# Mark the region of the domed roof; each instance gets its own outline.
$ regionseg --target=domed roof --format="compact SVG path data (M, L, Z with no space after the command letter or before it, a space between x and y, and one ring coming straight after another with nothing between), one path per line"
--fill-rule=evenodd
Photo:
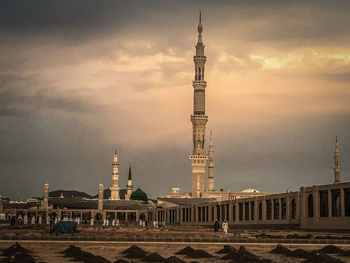
M143 191L139 188L133 192L130 197L131 200L140 200L145 202L148 203L148 198L145 192Z
M241 192L248 193L259 193L260 191L256 189L248 188L250 189L246 189Z

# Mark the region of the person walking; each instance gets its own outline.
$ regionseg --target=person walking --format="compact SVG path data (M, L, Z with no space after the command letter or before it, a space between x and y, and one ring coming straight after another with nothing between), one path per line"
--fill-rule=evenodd
M223 228L225 234L229 233L228 232L228 224L226 220L225 219L222 225L222 229Z
M217 232L218 232L218 231L220 227L218 220L216 219L215 223L214 224L214 231Z

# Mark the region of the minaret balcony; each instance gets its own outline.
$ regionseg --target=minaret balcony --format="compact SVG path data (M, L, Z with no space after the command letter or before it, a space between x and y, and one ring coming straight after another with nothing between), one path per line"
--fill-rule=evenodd
M206 115L199 114L201 115L197 114L191 114L191 119L203 119L208 120L208 116Z
M205 63L206 59L206 56L203 56L195 55L193 58L194 61L199 60L204 60Z
M193 80L193 85L204 86L208 85L207 84L206 81L202 80Z

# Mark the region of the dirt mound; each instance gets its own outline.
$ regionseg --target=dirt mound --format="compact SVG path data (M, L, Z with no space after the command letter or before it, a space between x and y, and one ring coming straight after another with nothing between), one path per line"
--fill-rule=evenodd
M303 262L308 263L344 263L343 261L339 260L328 255L324 253L320 252L312 252L314 253L310 253L309 258L305 261Z
M228 245L225 245L224 248L216 252L216 253L221 254L226 254L231 252L235 252L237 250L233 247Z
M183 249L175 253L176 254L182 255L186 255L190 253L192 253L196 250L192 248L193 247L188 246Z
M272 253L281 254L288 255L291 251L289 249L280 244L278 244L274 249L269 252Z
M3 251L3 256L11 256L17 253L29 254L32 252L24 248L17 242L15 244L9 247Z
M129 263L131 262L121 259L117 260L113 263Z
M36 262L34 258L30 255L26 253L22 253L20 252L8 257L7 257L1 261L0 262L3 263L34 263Z
M126 254L125 258L136 259L143 259L147 256L147 252L142 249L139 247L135 245L133 245L121 253Z
M70 247L60 253L64 254L64 257L72 258L75 261L81 261L85 263L110 263L110 261L105 258L101 256L94 255L88 252L80 250L82 249L73 245L70 245Z
M168 258L163 261L163 263L186 263L186 262L182 260L175 256L172 256Z
M139 254L141 253L146 254L146 251L145 251L139 247L135 245L133 245L121 253L126 254L132 254L134 253Z
M214 256L210 254L203 250L198 250L191 248L193 247L188 246L183 249L177 252L176 254L183 255L185 255L189 257L190 258L213 258Z
M152 253L147 256L143 258L142 259L143 262L162 262L164 261L164 257L163 257L157 253Z
M203 250L195 250L191 253L189 253L186 255L190 258L197 258L195 259L204 258L213 258L214 256L210 254Z
M220 259L227 260L232 260L232 262L240 262L259 263L271 263L272 261L268 259L261 258L246 250L244 246L241 246L239 250L238 251L230 252L225 256Z
M307 259L311 257L311 253L307 251L306 251L303 249L297 249L293 251L290 251L287 255L291 257L303 258Z
M340 254L344 253L345 250L342 249L336 246L332 245L328 245L324 247L317 251L329 254Z

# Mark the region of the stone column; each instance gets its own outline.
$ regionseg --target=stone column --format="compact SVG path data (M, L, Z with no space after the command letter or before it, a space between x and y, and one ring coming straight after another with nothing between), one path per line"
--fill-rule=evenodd
M266 200L265 196L263 196L262 205L262 222L263 220L265 224L266 222L267 218L267 214L266 207L267 209L266 204Z
M245 219L245 203L243 200L242 205L243 203L243 220L242 220L244 223Z
M332 191L330 190L328 190L328 217L332 217Z
M289 193L287 197L286 195L286 222L289 222L290 220L290 208L291 208L290 204L290 200Z
M230 218L229 222L234 222L233 217L233 203L234 202L230 201L229 206L229 212Z
M218 205L214 204L214 222L217 218L217 206Z
M314 208L314 213L315 211L314 218L314 223L319 223L320 214L319 207L320 202L319 201L319 194L318 187L316 184L313 188L314 204L313 202Z
M258 201L257 197L254 197L254 221L257 225L259 216L258 213L258 208L259 204L258 206Z
M282 202L281 198L278 198L279 210L279 220L282 220Z
M235 221L238 222L239 222L239 206L238 199L235 199Z

